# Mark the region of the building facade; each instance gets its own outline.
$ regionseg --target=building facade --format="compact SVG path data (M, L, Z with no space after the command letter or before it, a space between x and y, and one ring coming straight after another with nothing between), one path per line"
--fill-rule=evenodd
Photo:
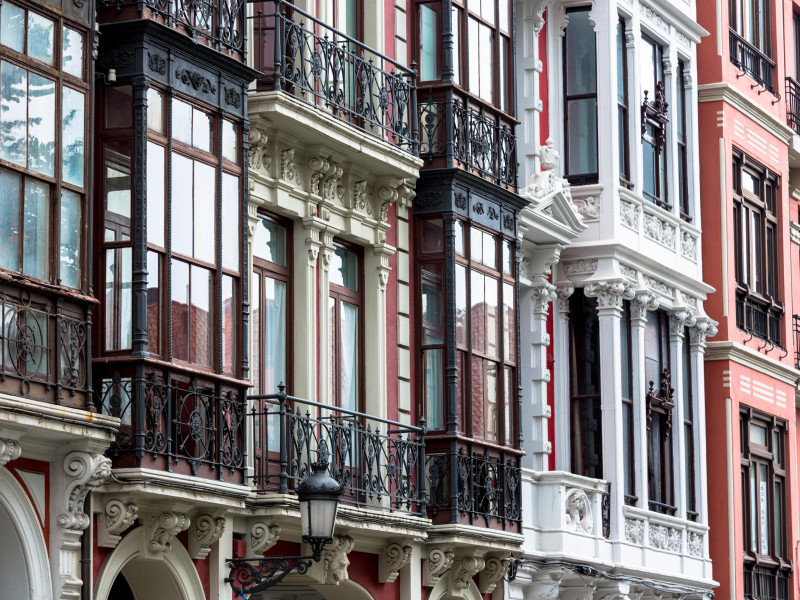
M720 594L731 597L788 598L797 596L796 549L798 539L795 404L797 384L796 285L798 264L795 228L798 215L793 180L798 148L796 91L797 7L791 2L732 2L721 7L698 6L698 20L711 34L699 51L700 150L707 158L701 183L703 201L702 231L715 243L703 245L707 281L719 291L707 302L708 313L719 322L720 335L708 346L706 361L707 408L709 421L707 443L709 464L720 465L709 477L709 485L720 492L711 498L711 552Z

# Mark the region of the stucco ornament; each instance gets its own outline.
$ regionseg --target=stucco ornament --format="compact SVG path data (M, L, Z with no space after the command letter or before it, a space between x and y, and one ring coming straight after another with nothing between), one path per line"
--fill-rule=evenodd
M179 512L166 512L157 517L151 518L151 526L152 534L148 543L148 551L155 553L163 553L170 550L173 538L179 533L188 529L191 520L187 514Z
M354 546L354 541L352 537L346 536L335 536L332 543L328 544L323 551L322 558L323 582L330 585L339 585L340 583L349 579L347 569L350 563L347 556Z
M472 556L467 556L455 562L451 568L453 588L463 590L469 586L469 583L476 574L484 568L485 562L483 558Z
M593 532L593 516L590 502L588 497L584 491L579 489L568 490L565 501L565 510L566 526L568 530L590 534Z
M83 511L84 501L89 491L100 486L111 473L111 461L103 455L85 452L71 452L64 458L63 467L70 480L66 488L68 500L66 513L59 515L57 522L60 527L80 531L87 528L90 521L88 516Z
M593 297L598 299L598 309L611 308L616 308L621 309L623 305L623 300L633 300L635 293L633 286L627 281L602 281L600 282L587 284L584 289L584 292L587 297Z
M262 554L271 548L277 543L281 531L281 527L273 523L257 522L252 525L250 533L251 538L250 541L251 549L254 554Z
M644 541L644 521L637 519L625 519L625 537L626 541L639 545L641 545Z
M390 583L396 580L400 570L409 564L412 556L412 546L394 542L389 544L384 548L379 565L379 580L382 583Z
M193 559L197 560L205 558L209 553L212 545L218 541L224 532L227 520L223 517L216 517L206 514L198 516L195 521L195 525L189 538L189 552Z
M455 556L451 549L444 547L434 547L429 550L428 554L427 565L423 572L423 585L430 587L434 586L440 579L452 566Z
M506 553L501 555L490 555L485 558L485 568L480 572L479 581L479 591L483 594L487 594L493 592L498 583L507 575L511 563L512 557Z
M17 440L0 438L0 468L7 463L20 457L21 453L21 446Z
M98 521L98 545L102 547L115 548L121 539L121 534L134 524L138 516L138 506L134 503L127 503L118 498L113 498L106 503L104 510L104 514Z

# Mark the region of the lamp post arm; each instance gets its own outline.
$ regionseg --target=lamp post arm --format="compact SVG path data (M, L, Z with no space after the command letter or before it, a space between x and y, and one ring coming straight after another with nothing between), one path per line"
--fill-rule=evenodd
M240 596L244 592L251 594L261 591L279 583L289 574L294 571L301 575L305 574L316 558L312 556L297 556L295 557L278 557L274 558L264 557L227 559L227 563L230 568L229 576L225 579L231 586L236 596Z

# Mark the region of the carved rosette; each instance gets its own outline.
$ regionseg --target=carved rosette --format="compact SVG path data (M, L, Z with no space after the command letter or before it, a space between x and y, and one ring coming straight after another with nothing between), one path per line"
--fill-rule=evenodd
M596 298L598 302L598 309L622 309L624 299L631 300L635 297L635 292L631 284L626 281L600 281L602 282L592 283L585 286L584 290L585 296Z
M327 545L323 551L321 560L323 583L330 585L339 585L340 583L349 579L347 569L349 565L349 560L347 556L352 550L354 546L354 541L352 537L346 536L334 536L333 542Z
M252 525L250 532L250 544L252 552L257 555L265 553L277 543L281 530L281 526L271 523L257 522Z
M98 519L98 545L102 547L113 548L121 541L122 533L132 526L138 517L138 506L134 503L126 503L120 499L115 498L108 501L105 506L103 518Z
M507 575L511 562L511 557L507 554L501 555L490 555L485 558L485 568L480 572L479 579L479 591L483 594L487 594L493 592L498 583Z
M452 580L452 584L455 589L462 590L466 589L469 585L469 583L476 574L484 568L485 562L483 558L472 556L467 556L455 562L451 568Z
M190 518L186 513L176 512L166 512L157 517L151 517L151 534L147 546L149 551L156 554L161 554L170 550L173 538L179 533L189 528L190 522Z
M0 438L0 467L4 466L7 463L20 457L21 455L21 447L18 441L12 439Z
M89 524L89 517L83 511L84 501L89 491L98 488L111 473L111 461L103 455L76 451L66 455L62 466L70 479L66 487L67 505L67 512L57 518L58 525L63 528L79 531L86 529Z
M203 559L210 553L210 547L220 539L225 529L226 521L225 517L215 517L205 514L198 517L192 530L189 540L189 552L193 559Z
M390 543L384 548L379 565L379 581L382 583L391 583L395 581L399 574L400 570L409 564L412 556L412 547L409 545L404 545L400 543Z

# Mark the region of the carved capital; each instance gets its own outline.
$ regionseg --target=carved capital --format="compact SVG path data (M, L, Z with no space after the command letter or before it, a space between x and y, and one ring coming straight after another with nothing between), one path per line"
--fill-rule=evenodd
M505 577L508 572L511 562L511 557L507 554L490 554L485 559L485 568L480 572L479 581L479 591L483 594L487 594L493 592L498 583Z
M0 438L0 467L4 466L7 463L20 457L21 455L21 447L18 441L12 439Z
M225 517L216 517L207 514L203 514L197 518L189 536L189 552L193 559L197 560L205 558L209 553L212 545L218 541L224 532L226 521Z
M697 320L695 313L688 309L683 308L681 309L670 312L669 316L670 336L673 338L683 338L685 328L693 326Z
M111 548L115 548L121 539L121 534L130 527L131 527L138 517L138 506L134 503L125 503L122 499L115 498L110 500L105 504L104 513L98 520L98 545L102 547Z
M476 574L484 568L485 562L483 558L474 556L468 556L456 561L451 568L452 585L455 589L464 590L469 586L469 583Z
M705 316L697 318L695 325L690 328L690 341L691 345L705 348L707 337L712 337L716 335L718 331L717 327L719 323L708 317Z
M278 541L281 530L281 526L271 523L257 522L252 525L250 532L250 545L252 553L256 555L263 554L275 545Z
M635 320L645 320L647 316L647 312L652 312L658 309L659 306L658 297L654 292L648 291L640 291L636 293L634 300L631 303L631 318Z
M428 553L428 557L423 566L423 585L430 587L435 586L441 578L452 566L455 556L450 547L432 547Z
M541 284L532 287L532 292L533 309L535 314L542 315L546 317L549 311L549 304L557 298L556 288L550 284Z
M339 585L340 583L349 579L347 569L349 565L349 560L347 555L351 552L354 546L354 541L352 537L345 535L343 536L334 536L333 542L327 545L323 551L321 560L323 583L330 585Z
M632 300L635 295L634 289L630 283L626 281L602 281L600 282L587 284L584 289L584 292L587 297L597 298L599 310L610 309L621 309L623 305L623 300Z
M159 555L170 550L173 538L179 533L189 528L190 522L190 518L186 513L176 512L165 512L157 517L151 517L150 528L150 535L147 544L147 549L152 553Z
M557 304L559 312L562 318L569 319L570 303L569 298L571 297L575 290L574 286L570 283L566 284L559 284L556 288L556 293L558 297Z
M382 583L391 583L395 581L399 574L400 570L410 563L412 555L412 546L394 542L386 545L379 560L379 581Z
M83 511L84 501L88 492L100 486L111 473L111 461L103 455L76 451L66 455L63 463L63 467L69 479L65 490L67 498L67 512L58 516L57 523L62 528L80 531L86 529L89 524L89 517Z

